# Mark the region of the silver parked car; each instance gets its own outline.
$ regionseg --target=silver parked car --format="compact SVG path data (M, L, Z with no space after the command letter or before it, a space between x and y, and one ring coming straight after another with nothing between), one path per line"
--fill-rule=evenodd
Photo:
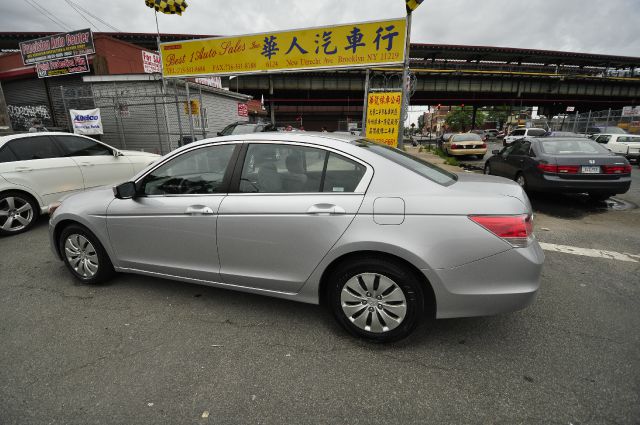
M426 313L441 318L487 315L522 309L535 299L544 256L532 232L532 212L527 196L517 184L503 178L471 174L457 176L396 149L373 143L356 136L321 133L257 133L204 140L175 150L124 184L73 195L51 208L50 235L53 250L78 280L88 283L104 282L116 272L137 273L317 304L325 304L349 333L376 341L393 341L407 336Z

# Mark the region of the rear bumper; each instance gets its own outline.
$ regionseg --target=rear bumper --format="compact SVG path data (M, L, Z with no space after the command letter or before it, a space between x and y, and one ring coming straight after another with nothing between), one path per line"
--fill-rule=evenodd
M446 318L484 316L520 310L531 304L535 299L540 285L539 281L545 255L535 239L528 248L515 248L483 259L450 269L422 270L431 283L435 293L437 309L436 318Z
M487 151L487 148L482 148L480 149L450 149L449 152L452 155L460 156L465 155L485 155Z
M535 178L529 179L528 184L530 189L548 192L567 193L579 193L593 191L598 191L614 193L618 194L625 193L629 190L631 183L631 177L627 176L612 180L590 179L569 179L554 175L542 174Z

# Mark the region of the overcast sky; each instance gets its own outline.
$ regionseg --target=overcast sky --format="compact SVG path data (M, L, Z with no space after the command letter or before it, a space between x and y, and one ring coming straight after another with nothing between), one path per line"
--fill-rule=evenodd
M640 56L640 39L638 35L640 20L640 0L425 0L414 14L411 38L413 42L516 47L636 56ZM230 0L188 0L189 7L182 16L159 15L160 32L183 33L232 35L400 17L404 14L404 0ZM64 0L26 0L14 1L2 0L2 12L0 16L0 31L64 31L63 27L54 23L30 4L39 4L70 29L86 28L89 24ZM108 23L125 32L155 32L154 12L145 6L144 0L72 0ZM93 18L87 17L96 23L91 27L96 31L110 30Z

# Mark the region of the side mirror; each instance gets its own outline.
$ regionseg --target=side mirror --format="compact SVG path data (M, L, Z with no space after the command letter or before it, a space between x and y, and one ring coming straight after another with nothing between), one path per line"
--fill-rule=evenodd
M218 133L217 131L217 136L223 136L223 133L219 131Z
M114 195L117 199L131 199L135 197L136 193L136 187L134 182L129 181L113 187L113 191Z
M498 150L492 150L492 154L495 155L497 155L501 152Z
M116 149L113 149L112 153L114 157L118 157L123 156L125 155L120 151Z

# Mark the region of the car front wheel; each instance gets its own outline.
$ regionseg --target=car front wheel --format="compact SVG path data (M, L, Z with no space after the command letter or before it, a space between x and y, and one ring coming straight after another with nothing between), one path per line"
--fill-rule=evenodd
M60 251L62 255L64 262L73 275L82 282L88 284L96 284L103 283L110 279L115 273L111 262L104 248L95 235L84 227L77 225L70 225L63 230L58 241Z
M418 324L424 313L424 300L422 284L414 274L403 266L395 262L381 259L360 259L342 265L330 276L329 299L332 312L337 321L351 334L375 342L390 342L399 340L408 336Z
M35 222L38 216L38 205L36 201L30 197L20 192L8 191L0 195L0 235L11 235L21 233L30 229Z

